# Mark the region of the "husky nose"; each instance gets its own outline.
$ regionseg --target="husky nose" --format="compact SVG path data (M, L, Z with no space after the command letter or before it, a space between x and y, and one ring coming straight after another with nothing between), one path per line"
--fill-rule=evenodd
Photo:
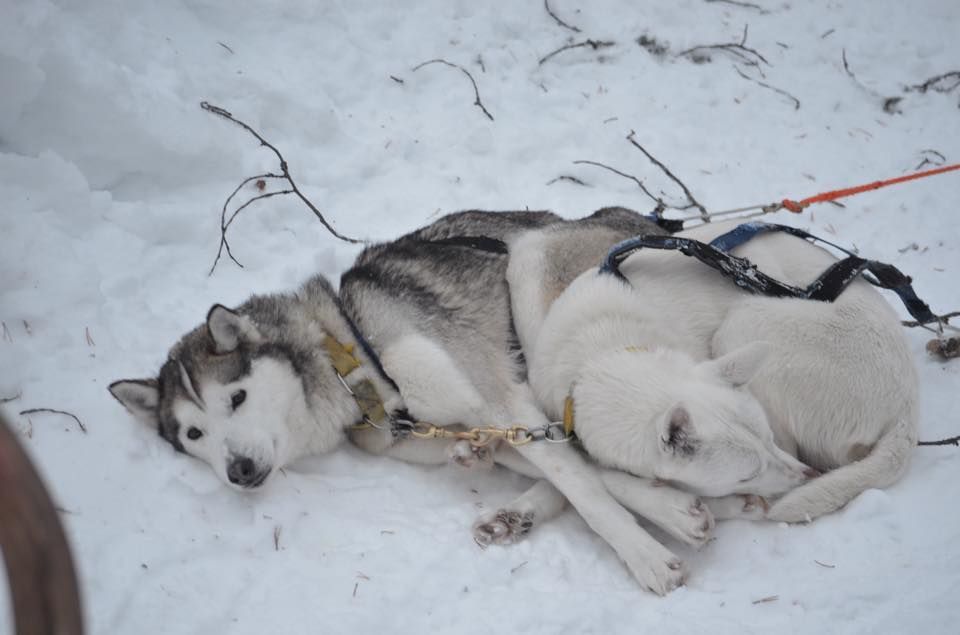
M227 469L227 475L230 482L237 485L244 486L250 485L257 477L257 472L255 464L253 460L247 457L235 457L229 463Z

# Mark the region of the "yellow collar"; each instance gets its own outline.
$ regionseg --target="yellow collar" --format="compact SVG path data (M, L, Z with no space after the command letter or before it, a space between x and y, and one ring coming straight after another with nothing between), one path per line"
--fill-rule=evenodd
M355 428L375 427L387 417L384 405L373 384L369 379L363 379L352 386L346 383L345 378L354 371L361 366L361 361L353 352L354 344L342 344L328 333L324 339L324 344L332 365L344 385L356 402L362 414L361 421L354 425Z
M568 395L565 399L563 413L563 429L565 437L570 437L574 431L574 401L572 395Z

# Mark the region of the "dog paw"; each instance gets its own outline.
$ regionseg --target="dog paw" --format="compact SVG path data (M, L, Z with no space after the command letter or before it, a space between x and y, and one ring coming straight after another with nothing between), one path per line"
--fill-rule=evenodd
M738 494L709 500L709 506L715 518L724 520L731 519L760 520L765 519L769 508L769 504L766 499L760 496L749 494Z
M628 568L638 582L648 590L658 595L663 596L685 584L688 574L686 567L682 561L665 549L667 556L649 560L645 560L636 563L626 562Z
M450 445L448 449L448 455L451 461L465 468L490 468L494 465L493 448L491 445L479 446L475 446L466 440L459 440Z
M505 545L514 543L525 538L534 525L534 515L532 511L522 513L515 511L501 509L491 516L483 517L475 523L473 529L474 540L483 547L493 544Z
M687 544L696 548L700 548L708 542L711 537L715 524L714 516L708 506L699 498L695 498L687 508L679 510L676 519L677 523L671 532L676 538Z

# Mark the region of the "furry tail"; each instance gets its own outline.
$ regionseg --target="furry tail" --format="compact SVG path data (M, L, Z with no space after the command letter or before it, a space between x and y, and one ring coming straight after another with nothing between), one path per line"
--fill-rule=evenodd
M888 487L900 479L907 470L917 438L915 417L907 416L896 423L877 443L869 454L861 460L838 468L794 489L774 503L767 514L767 519L789 522L805 522L839 509L866 489Z

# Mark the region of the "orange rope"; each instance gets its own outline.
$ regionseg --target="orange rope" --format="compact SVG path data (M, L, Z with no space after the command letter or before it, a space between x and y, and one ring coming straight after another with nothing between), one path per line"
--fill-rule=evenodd
M956 164L880 181L854 187L836 190L823 193L797 201L786 199L782 200L780 205L791 212L798 213L811 204L821 202L830 201L864 192L879 189L891 185L960 169L960 164Z

